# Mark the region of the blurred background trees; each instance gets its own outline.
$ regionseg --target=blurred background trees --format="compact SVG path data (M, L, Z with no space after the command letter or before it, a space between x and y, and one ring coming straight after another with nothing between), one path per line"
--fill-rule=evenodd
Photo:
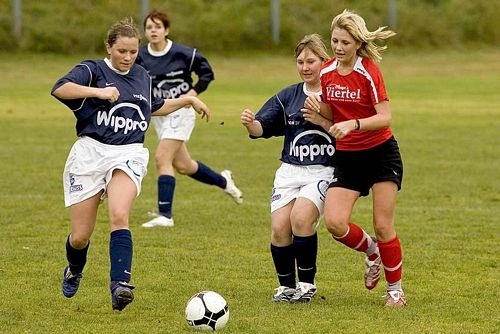
M157 8L168 11L171 19L171 36L173 40L194 46L205 52L224 52L228 54L255 51L289 52L304 35L314 32L321 33L328 45L331 19L346 8L356 11L365 18L368 27L371 31L379 26L388 26L398 34L388 42L391 46L406 48L458 48L500 45L500 4L498 0L393 0L396 5L396 19L391 19L388 0L279 0L279 42L273 35L271 15L271 0L178 0L162 1L148 0L148 9ZM17 52L22 51L60 53L102 53L104 49L103 43L108 29L112 23L126 16L133 17L142 30L142 0L21 0L20 27L15 27L14 0L0 0L0 43L4 52Z

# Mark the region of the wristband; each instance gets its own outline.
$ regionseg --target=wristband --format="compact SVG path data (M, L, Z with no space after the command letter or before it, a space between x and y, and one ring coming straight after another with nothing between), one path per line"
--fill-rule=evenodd
M359 119L355 119L355 130L360 130L360 123Z

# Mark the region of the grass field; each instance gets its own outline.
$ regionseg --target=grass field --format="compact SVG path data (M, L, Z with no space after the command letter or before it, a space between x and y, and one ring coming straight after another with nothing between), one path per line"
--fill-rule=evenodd
M250 141L239 121L239 114L245 106L256 110L276 91L298 80L292 58L259 55L230 58L211 56L217 79L203 97L212 109L213 117L210 123L199 122L189 146L193 156L218 170L231 169L238 184L244 193L244 204L238 207L220 190L197 183L186 177L178 178L174 208L176 224L175 228L145 230L139 225L148 219L147 211L155 209L156 177L153 160L156 138L151 130L145 144L152 150L149 172L143 183L143 192L136 202L130 219L135 248L133 270L136 300L121 313L112 311L108 286L108 247L109 229L105 202L92 240L88 262L79 292L73 299L65 299L59 290L62 270L65 265L64 242L69 230L68 212L63 205L61 174L67 153L75 139L73 115L49 94L52 83L84 57L47 55L0 55L0 188L0 333L189 333L183 314L187 299L197 291L209 289L220 292L229 302L231 317L223 333L500 333L499 217L500 213L500 66L498 49L469 52L446 52L417 54L389 49L381 65L384 73L394 115L393 127L400 145L405 165L405 178L397 209L397 228L404 250L404 284L409 306L401 310L383 309L384 283L370 292L363 287L363 256L332 241L323 225L319 228L318 295L309 305L275 305L269 300L277 284L269 251L269 218L268 199L282 143L281 139ZM370 198L364 198L356 208L353 220L371 231Z

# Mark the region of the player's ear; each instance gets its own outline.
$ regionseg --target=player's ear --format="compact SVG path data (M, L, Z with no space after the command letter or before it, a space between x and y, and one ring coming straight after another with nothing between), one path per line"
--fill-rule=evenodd
M170 28L168 27L166 28L165 29L165 39L167 39L169 35L170 31Z

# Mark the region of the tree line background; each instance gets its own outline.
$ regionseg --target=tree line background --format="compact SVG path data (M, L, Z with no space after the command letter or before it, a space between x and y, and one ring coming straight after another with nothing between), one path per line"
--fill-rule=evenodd
M389 25L388 0L280 0L280 43L273 42L271 22L271 5L269 0L181 0L159 1L149 0L149 7L167 10L171 19L171 38L177 42L194 46L205 52L240 53L246 51L258 51L289 52L304 35L314 32L320 33L328 42L332 18L346 8L356 11L364 17L370 30ZM71 54L76 53L103 53L103 44L108 28L116 21L127 16L134 18L142 31L141 0L22 0L22 29L19 37L14 36L13 29L12 0L0 0L0 41L3 51L12 52L22 51ZM396 7L396 22L390 28L398 33L389 42L393 46L408 48L457 48L500 45L500 5L498 0L398 0Z

